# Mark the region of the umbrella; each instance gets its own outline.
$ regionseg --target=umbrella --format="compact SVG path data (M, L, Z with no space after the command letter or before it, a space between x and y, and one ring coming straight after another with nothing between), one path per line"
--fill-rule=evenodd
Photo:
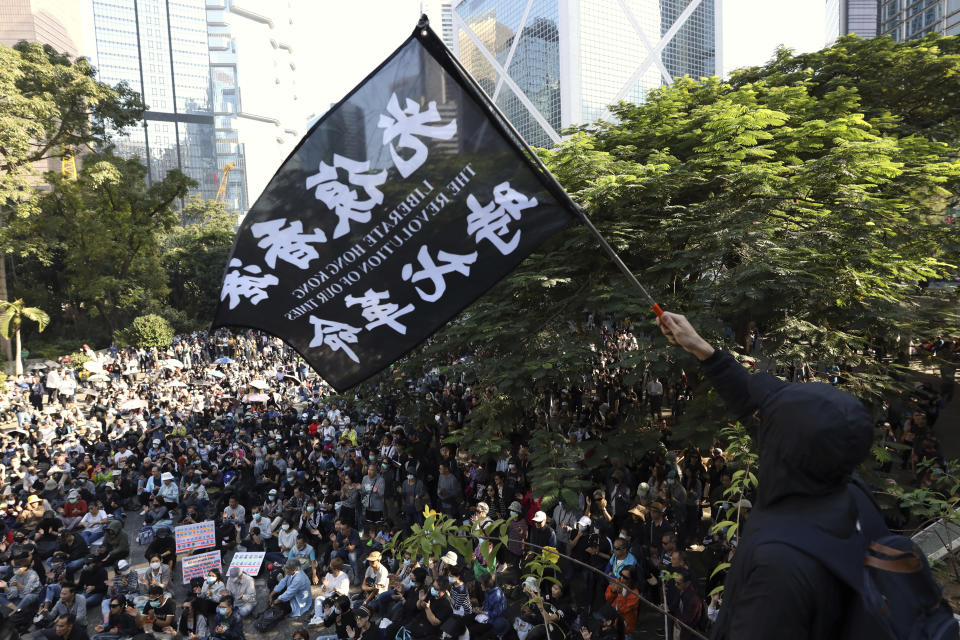
M77 392L77 395L82 395L95 396L99 395L99 391L92 389L82 389Z
M215 359L215 363L224 364L231 364L236 362L232 359L227 357L223 357L216 360Z
M88 381L95 382L107 382L111 379L108 376L102 373L97 373L88 377Z
M162 367L169 368L175 368L179 369L184 367L184 364L180 361L171 357L163 362Z
M102 365L97 361L91 360L84 363L83 366L84 369L90 372L97 373L102 372Z
M49 360L45 360L43 363L49 367L56 367L60 366L59 363Z
M186 383L179 381L174 381L168 382L168 386L173 387L175 387L184 388L188 386Z
M209 370L208 373L211 377L220 378L226 378L225 374L219 371L215 370Z
M260 390L265 390L269 388L269 385L265 381L261 380L254 380L249 383L249 386L253 387Z
M250 394L246 396L243 400L245 402L255 403L264 402L268 402L268 395L260 393L262 394Z
M119 407L122 411L126 411L143 408L146 408L148 405L147 401L140 399L132 399L124 402L119 405Z
M31 364L27 369L28 370L39 370L46 369L47 367L48 366L40 362L36 362L38 363Z
M285 374L283 379L290 379L295 381L298 383L302 383L302 382L299 377L296 376L291 374Z

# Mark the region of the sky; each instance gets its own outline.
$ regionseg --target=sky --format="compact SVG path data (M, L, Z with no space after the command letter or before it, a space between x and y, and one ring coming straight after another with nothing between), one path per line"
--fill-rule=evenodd
M344 96L395 49L413 30L420 12L421 0L297 0L303 7L303 17L298 30L299 64L306 72L300 78L312 78L312 83L299 87L313 114L320 114ZM725 75L735 68L761 64L770 59L779 45L784 45L803 53L823 48L825 0L723 0L723 71Z

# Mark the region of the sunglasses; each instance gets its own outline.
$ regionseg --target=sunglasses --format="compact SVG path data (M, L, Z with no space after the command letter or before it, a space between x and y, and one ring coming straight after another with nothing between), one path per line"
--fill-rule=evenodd
M109 606L112 608L117 607L121 606L120 605L119 603L111 602Z

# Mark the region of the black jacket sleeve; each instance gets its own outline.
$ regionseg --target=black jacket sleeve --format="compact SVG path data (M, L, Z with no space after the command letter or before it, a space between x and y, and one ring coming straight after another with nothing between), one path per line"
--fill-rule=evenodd
M786 387L789 384L767 373L751 374L728 352L715 350L713 354L702 363L705 374L723 400L730 412L734 414L738 420L743 420L760 407L769 395Z

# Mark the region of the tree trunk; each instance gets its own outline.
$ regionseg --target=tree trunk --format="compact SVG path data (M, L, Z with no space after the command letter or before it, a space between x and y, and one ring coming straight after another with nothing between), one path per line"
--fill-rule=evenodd
M6 278L6 255L0 252L0 300L8 301L8 294ZM0 336L0 346L4 359L8 361L13 361L13 354L11 348L11 341L7 338Z
M15 333L15 347L16 351L15 358L15 375L19 376L23 374L23 368L21 343L20 330L18 326Z

